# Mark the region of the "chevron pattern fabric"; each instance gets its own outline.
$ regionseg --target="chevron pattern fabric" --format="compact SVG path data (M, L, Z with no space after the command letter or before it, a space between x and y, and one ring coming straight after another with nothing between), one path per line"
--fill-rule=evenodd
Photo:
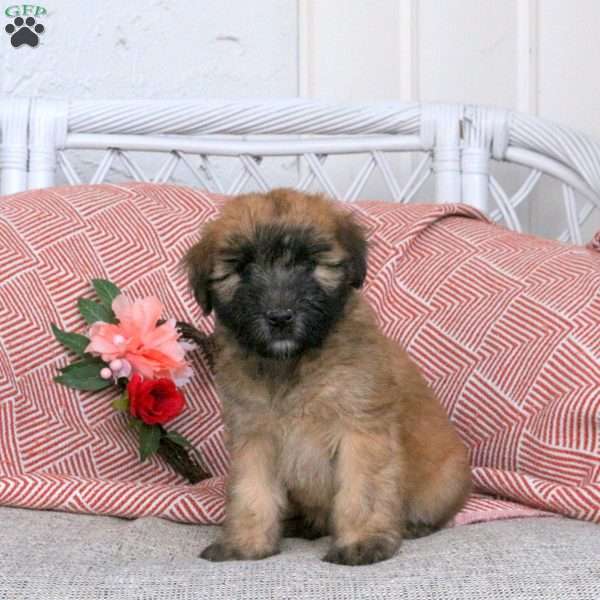
M408 205L366 202L350 206L368 231L371 245L369 273L364 293L375 308L384 331L405 346L443 402L471 452L476 492L456 519L457 523L554 513L600 522L600 255L594 251L509 232L486 221L477 211L462 205ZM84 330L74 300L90 293L89 282L92 277L109 278L134 297L156 293L170 315L210 331L212 322L200 315L178 261L197 237L200 224L215 217L226 198L174 186L131 184L66 187L28 192L0 199L0 504L131 517L153 515L184 522L219 523L224 516L224 483L228 463L217 396L207 366L200 355L193 358L196 375L186 389L188 408L169 425L189 438L201 451L214 477L194 486L187 485L158 458L139 464L136 441L123 416L111 409L111 392L80 393L52 383L52 377L68 358L49 331L51 321L68 330Z

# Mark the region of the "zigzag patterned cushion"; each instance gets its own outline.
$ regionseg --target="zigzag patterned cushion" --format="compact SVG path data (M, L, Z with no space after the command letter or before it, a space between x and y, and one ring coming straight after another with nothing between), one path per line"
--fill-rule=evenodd
M477 211L461 205L397 205L367 201L351 207L370 232L371 248L369 274L364 293L377 310L382 328L408 349L445 405L470 449L477 492L456 520L461 523L512 516L557 513L600 522L600 255L592 251L516 234L487 223ZM203 222L214 217L225 199L178 187L135 184L72 187L33 191L0 199L0 504L127 516L156 515L183 522L220 523L224 509L223 480L227 470L218 402L206 365L195 356L196 375L188 388L188 409L171 424L202 450L215 477L189 487L158 459L139 464L136 443L122 416L111 410L111 392L79 393L52 383L52 377L68 358L50 334L51 321L69 330L84 329L75 307L75 298L88 294L91 277L109 277L134 297L156 293L172 315L210 330L211 322L202 318L177 264Z

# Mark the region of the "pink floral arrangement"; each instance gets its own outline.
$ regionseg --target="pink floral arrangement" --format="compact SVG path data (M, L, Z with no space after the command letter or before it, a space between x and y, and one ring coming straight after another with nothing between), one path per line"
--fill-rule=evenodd
M53 378L56 382L78 390L97 391L114 385L121 392L112 404L114 408L126 414L130 425L138 434L141 461L157 453L177 471L194 483L209 476L192 455L197 453L182 435L172 430L168 431L162 426L185 410L185 397L180 389L190 380L193 373L184 356L194 346L182 340L175 319L161 320L162 303L154 296L131 301L113 282L95 278L92 283L100 302L82 298L78 299L78 308L89 327L88 335L64 331L52 324L55 337L69 350L78 356L78 360L60 369L61 374Z

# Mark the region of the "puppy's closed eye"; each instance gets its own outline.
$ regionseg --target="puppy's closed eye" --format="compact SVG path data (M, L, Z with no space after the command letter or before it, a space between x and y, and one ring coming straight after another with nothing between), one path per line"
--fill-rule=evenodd
M209 279L210 283L220 283L234 277L238 278L238 277L244 270L246 262L242 262L241 257L226 255L217 260L212 273Z
M238 274L236 274L236 273L232 271L233 272L218 273L210 277L209 280L210 283L219 283L224 281Z
M323 288L328 291L334 291L339 287L346 275L346 271L344 267L346 261L338 261L336 262L323 262L317 263L314 269L314 276Z
M314 265L332 269L341 269L347 264L347 260L323 260L319 261L316 261Z

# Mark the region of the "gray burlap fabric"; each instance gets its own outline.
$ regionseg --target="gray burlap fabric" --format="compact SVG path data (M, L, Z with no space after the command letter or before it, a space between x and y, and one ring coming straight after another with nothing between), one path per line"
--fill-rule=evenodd
M321 562L328 540L313 542L286 539L281 555L262 561L212 564L196 558L197 554L217 533L217 528L177 524L153 518L129 521L113 518L0 508L2 539L0 547L0 600L111 599L119 600L146 599L170 600L207 599L214 600L265 599L356 600L366 599L525 600L600 600L600 529L598 525L559 518L516 519L455 528L418 540L406 542L397 558L374 566L353 568L334 566Z

